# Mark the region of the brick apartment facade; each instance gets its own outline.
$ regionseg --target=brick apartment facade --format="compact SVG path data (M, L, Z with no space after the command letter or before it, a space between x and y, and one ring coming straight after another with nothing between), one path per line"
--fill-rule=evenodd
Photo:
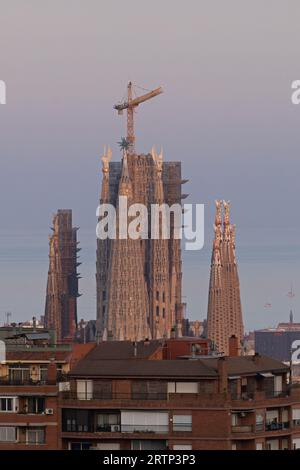
M11 350L6 353L6 361L0 364L0 450L55 450L60 448L59 440L61 419L58 404L59 381L82 356L95 345L76 345L65 350L59 350L59 348L31 347L26 350L22 349Z
M226 450L283 449L300 448L300 388L287 383L289 368L276 360L257 355L252 357L215 357L204 355L208 344L196 338L163 341L131 342L104 342L99 344L75 345L71 351L8 351L6 363L0 365L0 449L24 450L89 449L127 450L131 449L208 450L222 449Z
M59 402L62 419L60 445L62 449L90 449L127 450L131 449L208 450L222 449L227 450L291 449L300 447L300 389L287 385L288 367L278 361L260 356L216 358L192 355L188 358L161 360L153 342L135 345L129 342L119 343L101 343L79 363L69 374L68 390L60 393Z

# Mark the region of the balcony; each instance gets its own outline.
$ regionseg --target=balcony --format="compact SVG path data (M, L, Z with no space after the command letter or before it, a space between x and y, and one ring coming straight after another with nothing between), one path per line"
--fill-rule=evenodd
M269 390L271 391L265 390L257 390L254 392L232 393L230 395L231 400L236 401L253 401L253 400L257 401L273 399L284 398L289 397L291 393L290 389L287 389L283 391Z
M270 431L278 431L285 430L289 429L289 422L279 422L275 421L269 422L267 421L265 426L265 430L269 432Z
M67 400L88 400L101 400L105 401L116 400L137 400L144 401L167 400L167 393L122 393L118 392L108 393L99 392L95 391L90 393L86 392L78 392L66 391L61 393L62 399Z
M90 424L74 424L71 426L63 426L63 433L152 433L161 434L170 432L168 426L164 425L151 425L143 424L139 425L135 424L131 425L127 424L119 425L121 424L108 425L102 426Z
M252 433L254 429L254 426L252 425L235 425L231 427L232 434L233 433Z
M255 394L251 392L245 392L243 393L239 393L241 394L235 393L231 393L230 397L232 401L233 400L246 400L244 401L250 400L254 400L255 398Z

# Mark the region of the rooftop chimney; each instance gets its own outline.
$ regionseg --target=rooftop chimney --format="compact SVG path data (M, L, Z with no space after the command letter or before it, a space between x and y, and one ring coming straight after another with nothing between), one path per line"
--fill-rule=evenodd
M218 365L219 385L219 393L226 393L228 389L228 375L226 358L224 356L219 358L218 359Z
M47 384L56 384L57 376L57 367L54 358L51 358L47 368Z
M238 356L240 355L240 351L238 338L234 335L232 335L229 339L229 356L233 357Z

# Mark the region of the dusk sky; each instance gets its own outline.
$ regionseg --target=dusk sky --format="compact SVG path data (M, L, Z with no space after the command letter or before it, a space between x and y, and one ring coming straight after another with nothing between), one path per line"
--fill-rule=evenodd
M95 318L95 216L101 181L101 155L104 144L111 144L114 160L121 159L117 142L125 133L126 118L118 116L112 106L124 97L128 80L146 89L164 86L164 94L140 106L136 115L137 150L146 154L154 145L163 147L165 160L182 160L183 178L189 179L183 190L190 195L186 202L205 204L206 239L204 251L184 253L184 292L190 318L202 319L206 316L214 202L216 198L232 200L232 222L237 224L237 247L244 318L246 330L274 325L279 321L288 319L290 305L287 294L292 283L296 295L293 304L295 319L300 322L300 239L299 183L300 165L300 107L291 103L291 82L300 78L299 48L300 40L300 4L298 0L207 1L191 0L138 1L56 0L45 2L38 0L0 0L0 78L7 84L7 104L0 107L0 325L7 310L13 313L12 320L19 321L43 314L48 266L48 236L52 215L59 208L73 208L74 223L80 227L78 234L82 249L80 270L83 277L80 287L79 317ZM273 308L265 309L265 303L271 303Z

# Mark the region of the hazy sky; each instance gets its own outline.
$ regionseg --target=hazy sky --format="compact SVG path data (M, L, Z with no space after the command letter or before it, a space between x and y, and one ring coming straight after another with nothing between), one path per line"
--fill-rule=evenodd
M6 310L12 310L15 318L23 319L43 310L47 269L47 235L52 213L59 208L73 208L75 223L81 227L82 255L84 278L81 285L80 316L94 317L94 247L95 211L100 188L100 160L103 144L112 144L114 160L121 157L116 143L125 132L125 118L118 117L112 106L123 97L129 80L148 89L163 85L165 93L140 107L136 116L137 150L148 152L154 144L163 145L165 160L182 160L183 175L190 180L183 190L191 195L186 202L206 204L206 251L185 256L185 291L192 318L204 318L206 310L214 198L231 199L233 220L237 225L237 242L245 322L250 327L268 325L288 316L289 305L286 294L293 280L295 291L295 316L300 322L300 287L299 198L300 106L291 105L291 81L300 78L299 50L300 36L300 4L298 0L229 0L225 1L177 0L152 1L46 0L0 0L0 79L7 83L7 105L0 107L0 323ZM273 306L267 313L264 309L264 302L271 302Z

